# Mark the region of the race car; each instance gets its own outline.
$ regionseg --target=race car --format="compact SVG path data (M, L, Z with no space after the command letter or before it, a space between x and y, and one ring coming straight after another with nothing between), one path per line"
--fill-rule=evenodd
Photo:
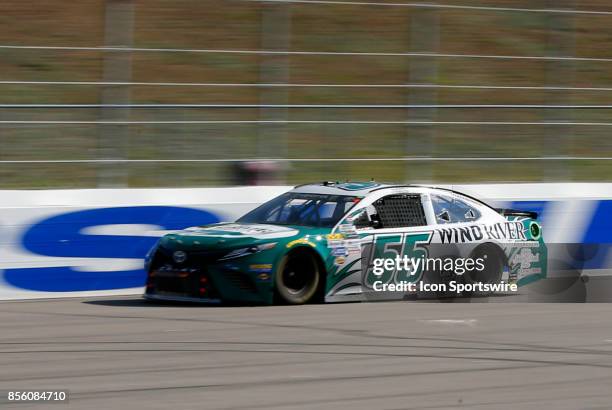
M322 182L299 186L259 206L234 222L193 227L163 236L145 257L147 280L144 297L148 299L216 303L224 302L258 304L302 304L316 302L364 301L373 298L406 298L406 292L376 292L376 285L407 282L448 283L496 283L503 281L521 286L546 276L546 248L536 213L493 208L476 198L447 189L426 186L385 184L374 182ZM402 259L409 261L404 270L386 265L381 271L378 261ZM455 261L451 269L419 263L436 257L441 260ZM457 260L468 258L481 261L481 269L463 264L459 271Z

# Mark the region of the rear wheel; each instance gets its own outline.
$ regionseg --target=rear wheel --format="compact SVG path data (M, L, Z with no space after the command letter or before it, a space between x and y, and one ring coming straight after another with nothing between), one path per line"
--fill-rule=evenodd
M464 274L464 282L470 284L476 283L491 284L495 284L501 282L503 272L505 264L502 251L494 245L483 245L474 250L470 257L471 259L475 260L479 259L483 261L484 269L480 270L476 269L469 271ZM472 292L465 291L462 296L484 295L489 294L486 292L480 292L476 291Z
M313 301L317 295L321 278L321 274L319 266L314 256L309 251L296 251L285 256L281 261L275 277L276 292L278 297L282 303L298 305L307 303Z

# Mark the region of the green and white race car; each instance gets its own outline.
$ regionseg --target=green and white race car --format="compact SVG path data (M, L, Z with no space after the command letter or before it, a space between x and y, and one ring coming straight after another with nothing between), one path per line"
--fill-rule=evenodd
M373 182L324 182L299 186L263 204L234 222L190 228L163 236L146 257L147 284L144 296L148 299L218 303L225 302L302 304L312 302L354 301L372 299L406 298L406 291L376 292L381 284L426 282L431 283L511 283L520 286L546 276L546 249L536 215L529 212L495 209L474 198L451 190L433 187L381 184ZM435 258L447 261L469 258L487 262L478 270L474 265L451 263L452 269L416 261ZM395 268L374 269L377 260L409 258L405 270Z

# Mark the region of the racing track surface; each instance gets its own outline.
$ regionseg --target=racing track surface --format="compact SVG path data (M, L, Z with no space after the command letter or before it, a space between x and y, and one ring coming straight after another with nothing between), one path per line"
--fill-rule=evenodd
M567 409L609 409L612 404L612 304L417 303L411 302L320 305L297 307L223 307L179 306L147 304L132 296L0 303L0 390L70 389L70 404L32 405L0 403L0 408L141 409L406 409L417 408L440 409L470 408L489 409L544 408Z

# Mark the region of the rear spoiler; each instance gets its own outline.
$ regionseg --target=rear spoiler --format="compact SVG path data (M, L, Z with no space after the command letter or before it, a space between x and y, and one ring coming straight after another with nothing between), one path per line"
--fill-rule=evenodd
M519 216L528 217L532 219L537 219L539 213L532 211L517 210L511 209L503 209L499 208L501 209L495 209L498 213L504 216Z

